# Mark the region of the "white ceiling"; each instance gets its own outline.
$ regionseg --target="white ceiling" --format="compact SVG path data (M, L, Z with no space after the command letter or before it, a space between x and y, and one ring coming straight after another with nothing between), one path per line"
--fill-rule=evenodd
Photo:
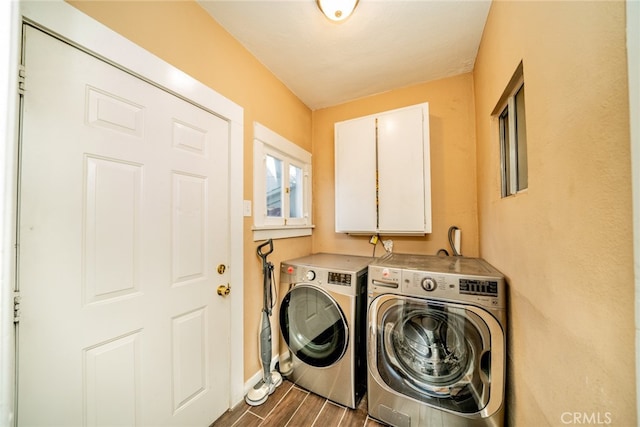
M314 0L198 0L199 4L310 108L314 110L394 89L461 74L472 70L491 2L487 0L360 0L352 16L342 23L333 23L322 15Z

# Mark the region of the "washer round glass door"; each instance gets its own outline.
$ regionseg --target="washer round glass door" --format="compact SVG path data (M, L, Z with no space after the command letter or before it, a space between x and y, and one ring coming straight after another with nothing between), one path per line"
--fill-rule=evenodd
M283 337L290 350L301 360L307 364L316 367L328 367L340 360L346 352L349 334L347 322L343 313L336 301L325 291L317 287L304 284L300 284L293 287L286 295L281 305L280 314L280 326Z
M396 391L432 405L463 413L474 413L483 409L489 401L490 357L490 332L485 322L475 313L460 305L406 297L381 296L371 305L370 320L376 324L374 340L376 348L374 368L380 379Z

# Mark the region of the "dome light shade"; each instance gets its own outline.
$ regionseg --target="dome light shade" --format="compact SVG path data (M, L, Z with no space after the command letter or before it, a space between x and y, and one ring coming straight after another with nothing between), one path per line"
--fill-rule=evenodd
M327 18L335 22L340 22L346 20L351 15L359 0L317 0L317 3L320 9Z

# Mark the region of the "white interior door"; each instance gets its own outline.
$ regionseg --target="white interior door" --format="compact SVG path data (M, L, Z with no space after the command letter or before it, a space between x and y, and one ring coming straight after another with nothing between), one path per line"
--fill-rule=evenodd
M27 28L25 48L26 90L24 98L20 174L18 283L22 300L18 337L18 421L21 426L128 425L206 426L229 407L229 303L215 293L217 285L228 282L228 271L219 275L215 266L228 263L229 240L228 195L229 124L222 119L33 28Z

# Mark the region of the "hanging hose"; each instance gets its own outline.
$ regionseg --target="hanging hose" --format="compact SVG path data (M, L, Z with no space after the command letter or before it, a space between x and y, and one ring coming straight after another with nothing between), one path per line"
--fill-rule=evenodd
M454 256L462 256L458 251L456 248L456 243L455 245L454 237L455 231L460 229L456 226L451 226L448 231L448 239L451 249L453 257ZM442 248L438 250L437 255L445 254L444 255L449 257L449 253L446 249Z
M450 246L452 250L453 256L461 256L461 255L457 250L455 246L454 239L454 235L455 231L460 229L456 226L451 226L448 231L448 238Z

